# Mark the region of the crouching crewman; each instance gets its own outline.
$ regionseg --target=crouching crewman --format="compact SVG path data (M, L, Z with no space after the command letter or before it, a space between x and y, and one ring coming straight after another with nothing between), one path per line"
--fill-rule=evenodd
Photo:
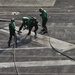
M34 32L35 34L35 39L37 36L38 25L38 21L35 17L31 17L30 20L29 27L29 31L27 35L27 36L31 34L31 31L34 26L35 28Z
M23 32L21 32L22 28L23 28L23 31L24 29L28 29L29 27L30 18L29 17L23 17L22 20L23 21L18 31L18 34ZM24 27L24 28L23 27Z

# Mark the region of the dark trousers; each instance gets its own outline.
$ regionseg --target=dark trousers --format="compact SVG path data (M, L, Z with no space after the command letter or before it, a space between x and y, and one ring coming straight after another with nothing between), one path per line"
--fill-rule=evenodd
M35 27L35 28L34 32L36 36L37 35L36 31L38 30L38 25L30 25L28 34L26 35L30 35L31 33L32 28Z
M9 42L8 40L8 45L10 48L11 39L12 41L12 36L14 36L15 46L16 48L17 46L17 38L16 33L10 33Z
M23 29L28 29L28 25L27 25L24 23L20 26L19 31L22 30L23 27L26 27Z
M19 31L23 28L24 24L22 24L19 29Z
M46 24L48 20L49 19L42 19L42 23L43 31L46 31L47 33L47 29Z

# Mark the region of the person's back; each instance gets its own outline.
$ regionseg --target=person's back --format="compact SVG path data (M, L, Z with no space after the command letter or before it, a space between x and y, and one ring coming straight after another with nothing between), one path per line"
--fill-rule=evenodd
M42 10L41 18L42 17L44 19L48 19L47 13L46 10Z
M38 25L38 20L34 17L35 18L31 18L30 21L30 25L34 25L32 26Z
M14 34L15 32L15 25L13 21L11 21L10 25L9 23L9 28L10 34Z
M29 27L30 19L29 17L23 17L22 19L25 27L25 24L28 28Z
M23 17L22 19L22 23L20 27L19 26L18 34L23 33L21 31L23 27L23 31L24 30L29 28L30 18L28 17Z

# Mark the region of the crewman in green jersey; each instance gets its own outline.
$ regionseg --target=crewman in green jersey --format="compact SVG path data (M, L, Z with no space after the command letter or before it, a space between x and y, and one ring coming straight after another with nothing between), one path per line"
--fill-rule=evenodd
M17 47L17 39L15 31L15 27L14 18L13 19L12 17L11 22L9 25L9 31L10 35L8 43L8 47L10 47L11 39L12 41L12 36L14 36L15 44L16 46L14 47Z
M48 32L47 29L46 24L48 20L48 18L46 10L45 11L42 7L41 9L40 7L39 12L41 12L40 16L42 17L42 25L43 29L41 30L42 34L44 34Z
M29 24L30 18L28 17L23 17L22 20L23 22L20 27L18 33L22 33L21 32L22 27L23 29L28 29L29 28ZM23 27L24 27L25 28L23 28Z
M38 21L35 17L31 17L30 20L29 27L29 31L27 35L27 36L31 34L31 31L34 26L35 28L34 32L35 34L35 39L37 37L37 33L36 33L38 29Z

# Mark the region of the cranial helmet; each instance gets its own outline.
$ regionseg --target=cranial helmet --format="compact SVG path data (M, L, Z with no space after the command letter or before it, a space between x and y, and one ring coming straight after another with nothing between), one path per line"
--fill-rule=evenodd
M14 21L16 19L12 18L11 21Z
M22 20L28 19L28 17L23 17Z
M43 10L43 8L40 8L39 11L42 12Z

